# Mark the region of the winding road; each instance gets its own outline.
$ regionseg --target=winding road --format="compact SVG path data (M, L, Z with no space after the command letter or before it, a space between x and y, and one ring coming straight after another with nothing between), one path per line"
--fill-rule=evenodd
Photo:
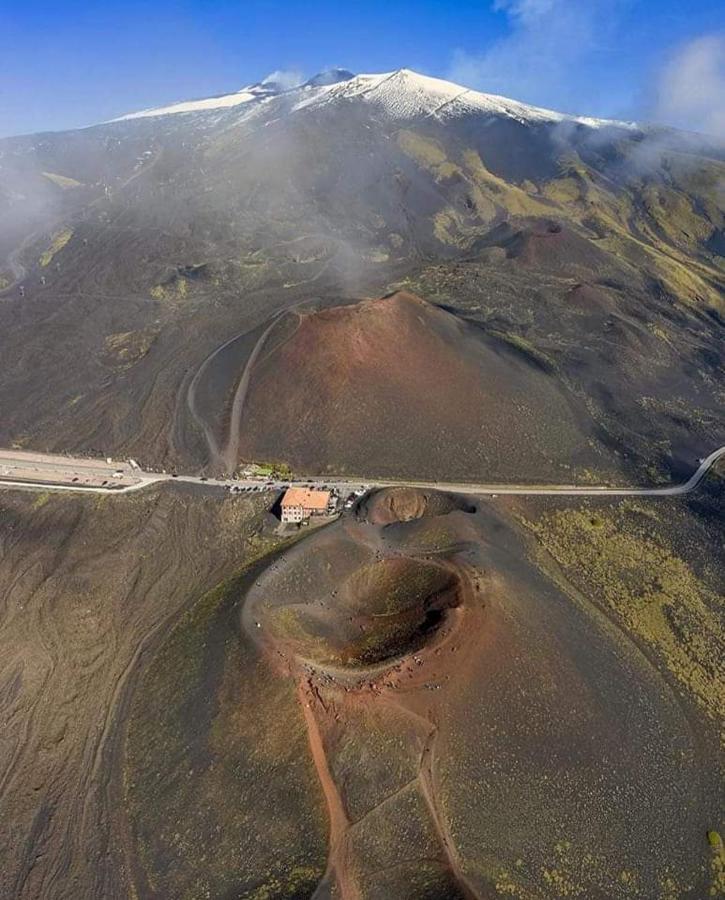
M242 410L247 394L252 370L263 348L270 333L281 318L294 308L290 308L281 311L272 318L255 345L246 363L233 397L227 443L221 455L226 471L234 471L238 463L239 440Z
M207 445L209 456L209 463L220 471L234 471L237 464L242 412L248 389L252 370L263 349L267 339L274 327L284 315L294 312L299 303L279 311L272 316L257 340L248 357L240 378L235 388L231 406L230 420L225 444L221 448L213 429L197 407L197 397L198 385L206 370L216 357L229 346L248 335L249 330L240 333L229 339L207 356L191 380L187 392L187 408L194 422L201 430Z
M275 492L289 486L290 480L257 478L235 479L218 479L192 475L157 473L123 465L124 473L118 483L98 484L87 477L85 483L78 478L92 469L94 479L108 480L117 467L100 460L76 459L59 455L25 453L21 450L0 451L0 488L84 492L119 495L138 491L163 482L179 482L195 484L207 488L264 488ZM677 485L632 487L618 486L466 483L462 482L387 480L313 476L295 479L296 483L336 488L340 491L367 490L395 485L479 496L508 495L537 496L625 496L670 497L688 494L697 487L715 463L725 456L725 445L705 457L689 479Z

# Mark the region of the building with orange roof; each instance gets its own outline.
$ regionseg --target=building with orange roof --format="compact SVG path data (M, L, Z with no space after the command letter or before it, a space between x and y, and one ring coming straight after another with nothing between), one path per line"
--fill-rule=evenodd
M299 523L313 516L324 515L330 511L331 491L299 487L291 487L286 491L281 503L281 522L286 523Z

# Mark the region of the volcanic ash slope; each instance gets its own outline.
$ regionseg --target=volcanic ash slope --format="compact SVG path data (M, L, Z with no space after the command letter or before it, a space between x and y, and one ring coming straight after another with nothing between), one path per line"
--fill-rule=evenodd
M384 476L476 480L507 478L560 481L570 464L590 465L596 462L592 421L556 377L556 371L521 343L509 343L412 294L401 291L388 297L287 317L270 336L265 351L253 371L241 425L240 454L243 459L281 459L303 471L332 471Z

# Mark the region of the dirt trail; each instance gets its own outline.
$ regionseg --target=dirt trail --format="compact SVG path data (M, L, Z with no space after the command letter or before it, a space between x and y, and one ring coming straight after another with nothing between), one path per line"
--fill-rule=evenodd
M199 384L206 371L216 357L232 344L248 336L253 329L248 329L235 335L216 348L204 359L186 388L186 405L193 421L202 431L209 453L209 462L213 468L229 473L233 473L238 464L239 438L242 411L248 390L252 369L256 363L270 333L281 318L287 313L293 311L295 307L280 310L272 316L248 357L234 392L227 438L222 448L213 429L198 408L197 395Z
M483 900L483 896L472 885L463 870L461 861L447 823L441 810L435 780L435 743L438 732L437 726L431 722L431 730L422 750L419 774L418 778L422 794L428 807L435 829L438 835L451 873L458 887L466 900Z
M205 371L216 356L232 344L246 336L250 332L246 331L238 334L229 339L207 356L195 373L188 387L186 400L188 409L193 420L202 431L209 451L209 461L213 466L221 468L223 464L222 454L214 431L197 409L197 400L196 395L199 382Z
M420 674L414 674L413 682L404 692L385 689L381 695L382 701L407 716L422 731L422 744L417 779L421 793L427 805L435 832L439 839L444 862L465 900L487 900L487 894L483 894L468 879L440 803L440 794L436 774L436 743L439 732L435 704L422 696L417 680L425 681L429 676L425 673L425 662L419 669ZM441 642L418 653L418 658L430 657L431 650L437 651L457 646L459 636L466 630L474 632L483 626L476 615L480 610L480 604L475 603L474 596L478 580L473 571L466 573L465 566L458 570L465 576L462 580L463 605L452 612L448 633ZM459 657L456 664L461 665L464 661ZM421 709L421 702L425 703L425 708Z
M228 473L233 473L238 464L241 420L242 412L249 387L252 370L258 359L265 345L267 338L279 321L286 313L294 311L294 307L283 310L273 316L267 327L260 336L247 361L233 398L227 441L226 445L220 455L220 459Z
M363 900L363 892L355 866L354 836L356 823L348 817L343 785L338 784L333 774L334 766L325 747L325 735L345 727L346 713L359 704L375 703L409 719L420 736L421 751L416 774L405 786L416 783L429 812L432 833L437 836L440 849L440 864L466 900L484 900L485 895L471 883L466 874L442 807L436 769L436 741L439 731L437 722L439 701L428 690L432 665L440 676L450 651L457 645L464 625L471 628L470 609L462 607L451 610L447 626L427 646L394 664L369 670L358 684L350 680L350 672L341 667L325 666L319 676L322 680L319 687L314 663L298 658L292 668L280 665L280 659L291 661L295 654L262 641L281 674L292 674L296 670L298 700L303 711L311 754L328 809L329 819L329 852L327 869L314 896L320 900L336 887L342 900ZM476 602L478 575L464 563L449 562L447 566L463 575L463 599L468 607ZM371 529L357 526L353 528L363 542L383 537ZM257 640L261 637L251 625L259 612L245 606L246 625ZM337 693L329 679L337 679L347 693Z
M349 832L350 823L339 791L330 770L315 710L323 704L309 681L300 681L298 688L298 695L307 727L311 753L328 806L330 831L328 864L326 873L313 897L317 898L321 889L335 879L340 892L341 900L363 900L352 871ZM322 707L322 715L326 714Z

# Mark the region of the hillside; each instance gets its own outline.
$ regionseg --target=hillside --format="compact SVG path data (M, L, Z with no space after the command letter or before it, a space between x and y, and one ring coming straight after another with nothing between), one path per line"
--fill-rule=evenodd
M667 130L561 115L400 70L380 77L337 72L287 92L273 84L253 85L233 96L152 111L79 131L14 138L0 141L0 355L0 444L133 455L150 465L200 468L210 461L207 444L187 406L188 384L206 358L227 341L260 327L278 312L302 305L326 306L407 286L550 356L565 348L562 371L607 432L620 428L621 404L629 402L626 431L610 438L623 456L652 459L665 473L685 468L722 433L722 419L711 411L722 405L723 249L723 147L712 140ZM245 360L240 357L222 379L213 404L226 403ZM630 348L636 343L646 366L638 371ZM637 414L645 419L645 435L635 426Z
M243 414L239 443L240 458L288 461L298 471L323 473L328 471L428 478L496 480L567 480L569 467L587 468L603 459L595 447L594 428L585 408L565 391L542 359L502 340L490 337L452 314L405 292L391 297L291 316L268 336L262 356L253 369Z
M132 457L144 467L199 473L194 485L172 477L130 494L58 493L5 487L0 497L0 795L6 830L0 844L0 895L25 900L216 898L263 900L699 899L722 894L725 862L721 832L724 458L688 494L597 496L597 484L683 480L725 437L725 146L702 136L536 108L402 70L376 76L333 70L291 90L270 79L221 96L180 101L81 130L0 140L0 445ZM247 461L286 463L299 473L372 475L392 483L345 501L340 515L299 526L279 523L279 493L239 492L204 476L229 475ZM471 494L448 480L592 484L590 496Z

